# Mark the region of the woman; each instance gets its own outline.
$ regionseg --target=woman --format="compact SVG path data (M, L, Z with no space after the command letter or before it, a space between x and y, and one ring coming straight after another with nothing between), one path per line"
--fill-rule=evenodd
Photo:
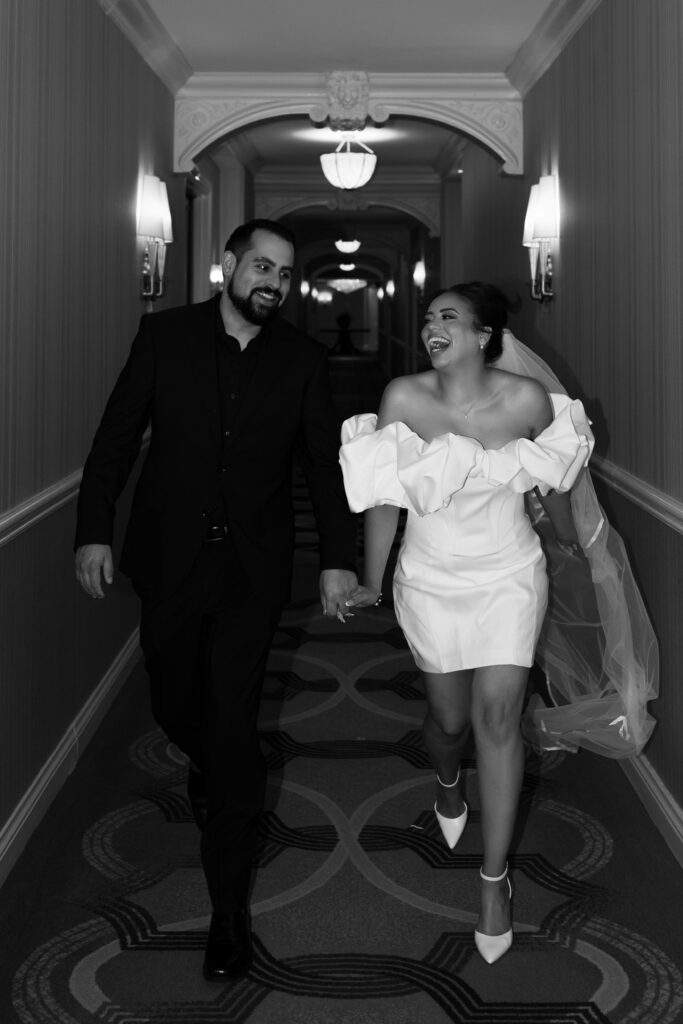
M536 380L497 368L510 304L494 286L472 281L442 292L429 306L421 336L432 363L430 371L393 380L384 392L378 416L357 415L343 425L341 459L349 503L354 512L366 509L365 581L348 603L351 608L378 604L382 580L401 506L409 511L394 579L395 613L424 679L428 710L424 725L424 742L437 774L436 816L448 845L453 849L467 821L467 807L461 796L459 763L471 730L476 745L484 855L481 870L481 910L475 934L477 949L491 964L511 947L511 887L506 870L522 779L524 758L520 722L528 674L545 614L548 583L541 543L525 512L524 495L533 488L554 524L558 543L568 559L582 557L566 494L590 457L594 441L581 403L546 391Z

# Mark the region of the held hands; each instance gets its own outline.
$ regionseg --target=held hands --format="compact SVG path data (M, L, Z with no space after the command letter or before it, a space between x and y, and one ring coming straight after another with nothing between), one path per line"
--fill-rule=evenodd
M377 606L381 604L382 595L380 589L363 585L359 585L346 602L347 607L355 607L362 608L372 606Z
M352 615L346 608L349 596L359 588L356 574L348 570L334 569L328 569L321 572L319 587L323 615L330 618L335 618L344 623L346 617Z
M105 595L102 585L102 577L109 586L113 580L113 563L111 546L102 544L88 544L78 548L75 557L76 576L86 593L93 598L103 599Z

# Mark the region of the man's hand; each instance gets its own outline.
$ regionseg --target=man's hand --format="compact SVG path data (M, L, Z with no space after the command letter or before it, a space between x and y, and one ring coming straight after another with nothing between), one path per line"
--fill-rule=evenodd
M351 571L338 569L328 569L322 571L320 575L320 595L323 613L327 617L336 618L343 623L346 617L351 615L346 606L347 601L358 586L357 575Z
M105 594L102 585L102 577L108 585L113 582L113 563L111 546L102 544L88 544L78 548L75 557L76 576L86 593L93 598L104 598Z

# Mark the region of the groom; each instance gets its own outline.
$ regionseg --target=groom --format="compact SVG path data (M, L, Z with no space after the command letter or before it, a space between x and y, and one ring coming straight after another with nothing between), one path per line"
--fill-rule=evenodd
M150 680L153 715L168 737L190 758L188 792L201 833L201 854L213 911L204 965L205 978L218 982L243 974L251 960L248 889L267 777L256 728L260 692L268 653L283 606L289 600L294 534L291 480L294 453L306 474L320 535L320 595L324 614L344 621L346 599L355 588L355 519L348 510L338 461L339 433L329 391L325 349L277 315L291 286L294 246L293 234L277 222L254 220L233 231L223 256L223 294L209 301L143 316L128 359L108 401L83 472L78 504L76 575L89 596L100 599L113 577L111 546L115 504L140 450L143 434L151 421L151 439L135 494L121 559L121 571L130 577L141 600L141 643Z

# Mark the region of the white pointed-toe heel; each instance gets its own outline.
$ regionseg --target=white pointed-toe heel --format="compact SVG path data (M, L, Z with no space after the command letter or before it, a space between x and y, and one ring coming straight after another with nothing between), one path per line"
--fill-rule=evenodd
M438 811L436 801L434 805L434 809L439 826L449 848L452 849L456 846L462 834L466 824L468 815L468 806L463 800L464 810L460 815L455 818L449 818L444 816ZM460 769L458 769L456 780L450 784L443 783L437 772L437 781L445 788L453 788L458 784L460 776Z
M485 961L489 964L493 964L511 948L513 933L511 928L504 933L499 935L488 935L475 930L474 937L477 950ZM512 895L512 886L508 874L508 866L500 876L492 877L485 875L480 868L480 877L486 882L497 882L507 879L508 897L511 901Z

